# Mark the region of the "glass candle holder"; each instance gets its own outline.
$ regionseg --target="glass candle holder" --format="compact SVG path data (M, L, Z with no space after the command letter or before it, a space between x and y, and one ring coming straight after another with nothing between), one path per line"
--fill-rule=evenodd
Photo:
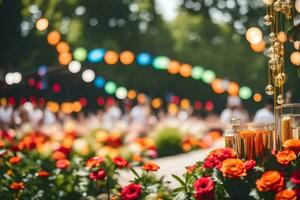
M235 131L230 129L231 130L226 130L224 131L225 147L227 148L231 148L235 150L236 150L236 133Z
M238 158L247 160L251 159L255 160L261 165L269 153L270 154L274 148L274 125L272 124L258 123L242 123L244 124L237 125L236 128L237 133L236 136L236 149L238 154Z
M275 112L276 119L276 128L278 144L278 148L280 148L286 140L293 139L300 139L300 103L296 103L292 104L284 104L276 107L276 114Z

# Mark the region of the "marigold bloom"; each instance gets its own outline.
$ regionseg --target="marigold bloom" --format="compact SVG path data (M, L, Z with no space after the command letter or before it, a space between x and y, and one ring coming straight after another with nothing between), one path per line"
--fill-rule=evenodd
M287 149L286 150L280 151L276 154L276 158L277 162L283 165L287 165L291 163L292 161L296 159L297 156L296 155L294 151Z
M282 190L282 189L284 185L284 177L277 171L268 171L264 173L263 174L260 179L259 178L256 182L256 186L258 190L258 191L262 192L269 191L274 191L276 192Z
M96 157L93 157L88 160L87 159L86 166L88 167L92 167L90 168L94 167L97 167L101 165L104 161L105 160L101 157L94 156Z
M52 155L52 158L55 160L65 159L66 157L66 156L63 152L59 151L55 151Z
M298 139L292 139L285 141L283 145L284 149L288 149L294 151L296 154L300 152L300 140Z
M242 160L238 159L226 159L228 160L224 160L222 163L221 169L220 169L223 174L224 177L231 178L239 178L247 175L246 172L246 167Z
M296 192L294 190L286 189L284 190L283 190L279 192L275 195L275 200L297 200Z
M39 171L38 174L39 177L46 177L50 176L50 173L46 171L42 170L43 171Z
M57 160L56 163L56 167L60 169L65 169L69 167L70 165L70 161L66 159L59 159L61 160Z
M14 190L21 190L25 188L25 186L23 182L13 182L10 186L11 189Z
M143 169L147 171L156 171L160 168L156 163L152 162L148 162L144 164Z

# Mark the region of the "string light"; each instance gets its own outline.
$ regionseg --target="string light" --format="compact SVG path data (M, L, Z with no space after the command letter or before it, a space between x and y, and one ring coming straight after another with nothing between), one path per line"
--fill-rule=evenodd
M253 27L249 28L246 32L246 38L249 43L254 44L258 44L262 39L263 35L260 29L256 27Z
M87 57L87 53L86 49L82 47L79 47L75 49L73 53L74 59L78 61L85 61L86 57Z
M252 92L250 88L246 86L244 86L240 88L239 92L239 96L243 99L245 99L245 100L250 98L252 94Z
M193 79L200 80L202 78L204 71L203 67L199 66L194 66L192 69L192 73L191 75Z
M227 91L229 95L235 96L239 94L239 87L238 83L234 82L229 82Z
M88 58L87 58L89 62L95 63L100 62L103 60L105 54L105 50L101 48L99 48L91 50L88 54Z
M105 91L109 94L114 94L116 91L117 87L115 83L111 81L107 82L104 88Z
M90 69L87 69L83 71L82 76L83 81L88 82L92 82L95 78L95 73L94 71Z
M68 66L68 70L72 73L78 73L81 69L81 63L75 60L74 60L70 62Z
M126 50L127 51L123 51L120 55L120 59L121 63L125 64L126 65L132 64L135 58L134 54L130 51Z
M127 94L128 95L128 99L132 99L131 100L135 98L137 94L136 93L134 90L129 90Z
M50 45L54 45L53 46L58 44L61 38L61 36L59 32L57 31L53 31L49 33L47 37L47 40Z
M48 27L49 23L48 19L44 18L41 18L37 20L36 25L37 30L42 31L46 30Z
M118 61L118 54L114 51L111 50L107 51L104 57L104 60L107 64L112 65L116 64Z
M290 59L292 63L293 64L297 66L299 66L300 64L300 52L296 51L294 52L290 55Z
M169 65L170 59L168 57L164 56L160 56L156 57L153 61L153 67L157 69L167 69L168 65Z
M259 93L255 93L253 96L253 100L256 102L261 102L262 98L262 95Z
M117 87L116 93L116 97L119 99L125 99L127 96L127 89L124 87L119 87L118 89Z
M151 64L151 58L150 54L143 52L137 55L137 63L142 66L146 66Z
M97 77L96 78L94 82L94 85L98 88L103 88L105 84L105 79L103 77L99 76Z
M184 64L180 66L180 68L179 72L181 76L186 77L190 77L192 72L192 68L191 65L187 64Z
M206 83L210 84L215 78L216 77L215 73L211 70L205 70L203 74L202 80Z
M170 61L167 69L170 74L175 74L179 73L180 67L180 63L177 61L173 60L171 61Z
M64 65L68 65L72 60L72 55L68 52L62 52L64 53L60 53L58 57L58 60L60 64Z
M261 52L265 49L266 45L266 42L263 40L262 39L259 43L255 44L250 44L251 49L256 52Z

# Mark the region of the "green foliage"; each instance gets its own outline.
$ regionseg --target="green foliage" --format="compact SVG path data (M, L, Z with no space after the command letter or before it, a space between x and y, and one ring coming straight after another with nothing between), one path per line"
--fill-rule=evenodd
M182 153L181 143L181 133L177 130L179 129L171 128L164 128L157 133L155 137L155 143L157 148L158 154L158 156L167 156Z

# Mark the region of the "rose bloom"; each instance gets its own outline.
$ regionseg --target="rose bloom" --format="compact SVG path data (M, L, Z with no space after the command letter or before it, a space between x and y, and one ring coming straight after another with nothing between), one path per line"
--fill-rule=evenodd
M90 179L95 181L98 180L104 180L106 176L106 174L104 170L103 169L99 169L101 170L95 171L90 173L89 176Z
M223 174L224 177L231 178L239 178L247 175L246 173L246 169L245 165L242 160L238 159L226 159L228 160L224 160L222 163L221 169L220 169Z
M156 163L152 162L148 162L144 164L143 169L147 171L156 171L160 168Z
M124 200L136 200L141 196L142 190L142 186L139 184L132 183L128 185L123 188L121 192L121 199Z
M298 170L293 172L292 171L291 179L290 177L291 182L297 185L299 185L300 183L300 170Z
M13 182L10 186L11 189L14 190L20 190L24 189L25 186L23 182Z
M128 166L128 162L123 158L120 156L118 156L114 158L113 161L115 165L119 168L123 168L127 166Z
M194 183L195 197L196 200L213 200L214 198L214 183L210 177L203 177L201 178L200 178Z
M259 178L256 182L256 186L258 190L258 191L262 192L269 191L274 191L276 192L282 190L282 189L284 185L284 177L277 171L268 171L264 173L263 174L260 179Z
M9 163L14 164L19 164L17 163L21 162L22 159L20 157L16 156L13 156L15 157L11 157L9 160Z
M86 166L89 167L97 167L101 165L104 161L104 159L100 157L94 157L90 158L88 161L87 159Z
M292 161L296 159L297 156L296 155L294 151L287 149L286 150L280 151L276 154L276 158L277 162L283 165L289 165Z
M65 169L69 167L70 165L70 161L66 159L59 159L61 160L57 160L56 163L56 167L60 169Z
M286 189L284 190L283 190L279 192L275 195L275 200L297 200L296 192L294 190Z
M222 149L217 149L210 152L209 156L211 156L215 157L219 160L221 161L231 158L236 158L237 156L236 152L233 149L229 148L220 148Z
M204 161L203 166L205 168L211 169L215 167L220 168L221 166L221 161L217 159L218 158L212 156L208 156Z
M283 145L284 149L288 149L294 151L296 154L300 152L300 140L298 139L292 139L285 141Z
M256 161L254 160L246 160L244 163L247 171L252 170L256 165Z
M46 171L42 170L43 171L39 171L38 174L39 177L46 177L50 176L50 173Z

